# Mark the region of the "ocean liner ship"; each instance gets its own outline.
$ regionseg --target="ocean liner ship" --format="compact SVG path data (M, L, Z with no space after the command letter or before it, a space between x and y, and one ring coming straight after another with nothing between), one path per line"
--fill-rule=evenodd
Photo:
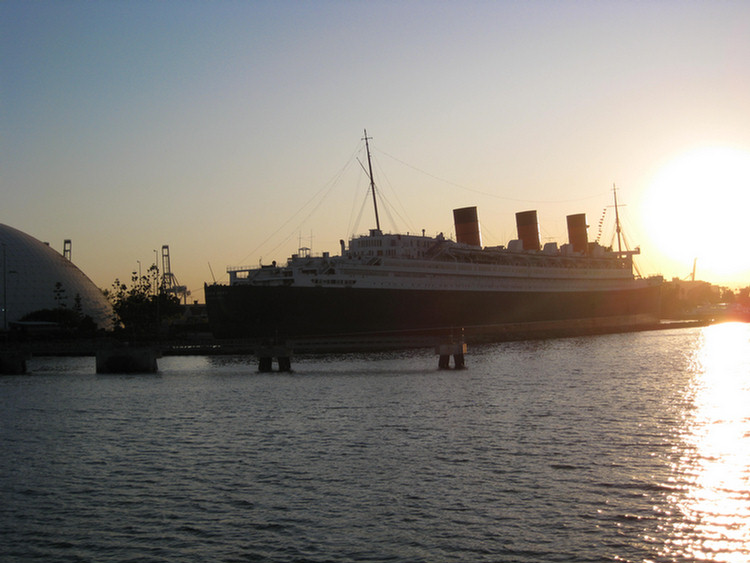
M516 213L518 237L505 247L483 247L476 207L454 209L455 241L442 236L384 233L380 228L369 147L367 153L376 226L369 233L340 242L340 254L313 256L306 248L291 256L284 265L262 265L256 268L228 268L229 284L206 284L205 293L210 326L216 338L248 339L256 342L292 343L297 350L309 345L332 349L409 346L454 337L474 342L533 337L636 330L657 324L661 278L643 278L634 274L633 256L640 250L610 249L588 240L585 213L567 216L569 241L565 244L547 243L541 246L536 210Z

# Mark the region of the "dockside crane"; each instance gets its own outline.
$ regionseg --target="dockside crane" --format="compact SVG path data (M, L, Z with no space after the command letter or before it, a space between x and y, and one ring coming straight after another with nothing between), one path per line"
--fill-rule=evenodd
M168 245L162 245L162 272L163 272L161 288L162 292L168 293L172 293L185 304L190 293L185 285L180 285L171 269L169 247Z

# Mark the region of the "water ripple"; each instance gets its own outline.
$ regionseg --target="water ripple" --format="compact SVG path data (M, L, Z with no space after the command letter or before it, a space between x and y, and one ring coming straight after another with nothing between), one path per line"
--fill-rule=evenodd
M96 376L91 365L79 359L34 358L30 363L33 376L0 378L0 503L0 548L3 561L185 561L334 562L359 561L427 562L650 561L747 561L750 557L750 399L750 340L746 325L732 325L739 336L696 329L486 346L472 350L467 371L441 372L430 352L297 360L293 375L258 374L246 358L162 358L158 376ZM716 342L730 341L740 354L729 353Z

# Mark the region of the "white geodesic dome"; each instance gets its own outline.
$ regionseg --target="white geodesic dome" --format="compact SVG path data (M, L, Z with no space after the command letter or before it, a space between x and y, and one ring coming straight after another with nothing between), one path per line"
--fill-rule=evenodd
M112 308L102 292L87 276L70 261L48 245L14 228L0 223L0 329L8 327L11 322L17 321L27 314L42 309L54 309L63 304L70 309L74 307L76 296L80 296L81 309L83 314L91 317L99 328L111 328ZM55 292L58 281L62 292Z

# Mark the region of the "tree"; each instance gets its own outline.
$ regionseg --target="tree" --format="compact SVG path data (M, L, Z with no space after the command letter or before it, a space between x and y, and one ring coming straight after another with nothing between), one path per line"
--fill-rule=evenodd
M56 304L55 309L42 309L30 312L21 318L22 322L43 323L53 323L57 325L57 331L59 335L77 336L92 335L96 330L96 324L91 317L83 313L82 299L79 293L74 296L74 305L72 309L67 308L67 295L62 283L57 281L53 291Z
M111 290L105 290L105 294L113 307L115 331L128 338L136 340L148 340L158 336L159 328L164 322L179 315L181 311L179 300L176 296L159 291L158 279L159 275L157 266L152 264L146 275L139 276L133 271L130 288L118 279L113 282Z
M62 283L58 281L55 283L54 294L58 309L65 309L67 305L67 298L66 291Z

